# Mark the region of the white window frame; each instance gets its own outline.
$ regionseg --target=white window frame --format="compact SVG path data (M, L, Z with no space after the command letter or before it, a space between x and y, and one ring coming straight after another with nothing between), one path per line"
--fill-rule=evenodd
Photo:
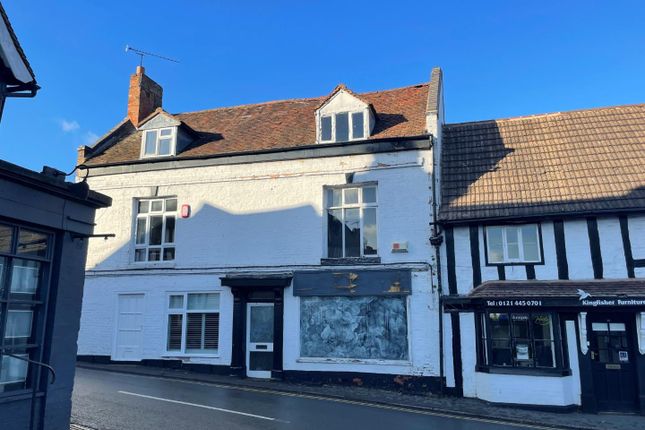
M378 228L379 224L378 219L378 185L375 183L364 183L360 184L353 184L345 186L333 186L325 187L326 202L325 217L328 221L328 212L332 210L341 210L344 215L344 209L359 209L360 223L360 257L349 257L345 256L345 231L343 227L342 235L342 257L329 257L329 250L328 236L329 232L329 222L327 221L325 241L327 258L376 258L379 256L378 233ZM364 248L363 244L364 236L364 221L363 208L374 208L376 212L376 254L364 254ZM349 204L344 204L344 198L345 192L350 189L359 189L359 198L357 203ZM363 203L363 188L375 188L375 202L371 203ZM340 190L342 193L340 206L332 206L332 202L328 195L330 190Z
M219 357L219 349L221 338L221 333L218 333L218 337L217 341L218 345L218 350L205 350L202 352L192 350L188 352L186 350L187 324L187 314L192 313L204 314L206 313L219 315L219 321L221 324L221 295L219 291L190 291L186 292L168 292L166 296L165 338L165 344L164 349L167 355L182 356L202 356ZM181 345L180 350L172 350L168 349L168 339L169 331L168 322L170 315L182 315L182 322ZM188 296L192 294L217 294L218 298L218 306L217 310L209 309L188 309ZM183 296L182 308L170 308L170 298L173 296ZM204 331L201 336L205 336Z
M165 197L145 198L135 199L134 208L134 222L132 230L133 234L132 240L133 246L132 261L136 264L150 264L171 263L176 260L177 244L176 236L177 232L177 228L178 212L177 208L173 211L166 211L166 200L173 199L178 200L176 196L169 196ZM150 222L149 220L151 215L156 216L162 216L162 231L161 235L162 239L161 244L157 245L149 245L150 227ZM169 215L174 215L175 220L174 242L166 242L166 220ZM146 221L144 243L138 244L137 239L138 220L145 217ZM148 260L149 248L160 248L160 260ZM163 253L166 248L174 248L175 252L174 258L170 260L163 260ZM145 201L149 201L149 210L145 213L139 213L139 203ZM145 249L147 259L138 261L136 259L136 251L140 249ZM162 201L162 211L158 211L152 212L152 201Z
M542 249L541 242L540 225L536 223L529 223L531 224L504 225L485 226L486 242L486 254L487 264L492 265L520 263L520 264L531 263L542 263ZM536 242L538 258L535 260L529 260L525 259L524 254L523 236L520 229L525 226L535 226L536 236ZM502 232L502 237L503 257L502 261L491 261L490 258L491 253L489 231L494 228L500 228ZM507 228L515 228L519 230L518 239L518 258L509 258L508 253Z
M140 158L167 157L176 155L177 127L164 127L160 128L148 130L144 130L142 134ZM161 135L161 132L167 130L171 130L170 139L170 154L159 154L159 143ZM146 154L145 151L146 138L148 133L152 132L156 132L155 150L155 154ZM165 135L164 138L168 138Z
M368 117L365 110L354 111L342 111L325 114L320 114L319 127L320 142L328 143L341 142L346 142L344 141L336 141L336 116L340 114L348 114L348 141L361 140L367 139L368 135L367 129ZM359 137L353 137L353 115L357 113L363 114L363 136ZM325 117L331 117L331 139L327 140L323 140L322 119Z

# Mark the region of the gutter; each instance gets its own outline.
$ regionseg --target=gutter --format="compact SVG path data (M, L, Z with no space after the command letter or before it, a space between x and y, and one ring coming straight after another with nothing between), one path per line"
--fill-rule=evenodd
M108 207L111 203L111 198L96 192L90 190L86 182L70 183L63 181L57 180L45 174L35 172L2 160L0 160L0 178L32 188L40 190L90 207L99 208Z
M519 223L523 223L529 221L554 220L565 218L574 218L596 216L608 216L620 214L639 213L645 212L645 207L635 207L631 208L622 208L602 209L594 210L546 212L523 215L513 215L493 217L476 217L450 220L444 219L439 219L436 223L442 226L458 226L476 223L482 225L488 225L499 224L500 222ZM604 201L611 202L612 198ZM576 203L575 201L570 203Z
M428 135L367 139L356 141L319 144L317 143L274 148L245 151L227 152L214 154L183 156L163 157L139 159L104 163L92 163L92 159L103 154L103 152L96 154L90 154L85 163L90 168L99 168L145 164L153 164L167 162L174 162L203 160L219 158L229 158L243 156L284 153L307 150L314 150L336 148L353 148L368 144L389 143L396 149L406 149L406 142L427 139ZM192 148L188 147L186 151Z
M241 152L188 157L162 157L151 159L135 160L103 164L92 164L91 157L85 165L91 172L91 177L118 174L144 172L183 168L191 168L221 165L237 165L244 164L318 158L323 158L416 150L423 150L431 148L431 142L427 142L428 136L421 137L374 140L336 144L321 144Z

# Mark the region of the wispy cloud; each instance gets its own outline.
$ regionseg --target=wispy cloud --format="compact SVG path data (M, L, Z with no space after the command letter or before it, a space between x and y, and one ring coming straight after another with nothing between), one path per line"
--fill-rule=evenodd
M90 145L94 143L98 140L99 136L95 133L91 131L89 131L84 134L84 144L86 145Z
M69 121L64 119L60 120L60 126L63 132L68 133L68 132L72 132L77 130L81 127L80 126L78 122L74 120Z

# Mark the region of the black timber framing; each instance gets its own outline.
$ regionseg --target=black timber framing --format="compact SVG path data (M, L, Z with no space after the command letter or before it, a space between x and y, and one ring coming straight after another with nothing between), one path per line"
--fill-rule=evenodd
M458 314L451 314L451 330L453 369L455 384L455 394L462 395L463 391L463 378L462 369L461 346L461 339L460 320ZM448 279L448 289L450 295L458 295L455 261L454 230L450 227L445 228L446 248L447 269Z
M619 218L620 227L623 246L626 265L627 274L629 278L635 278L634 261L632 251L631 241L629 231L628 219L626 215L621 215Z
M558 279L564 280L569 279L568 264L566 253L565 235L564 228L564 222L561 220L557 220L553 222L554 232L554 237L555 241L556 253L558 272Z
M458 294L457 286L455 260L454 237L454 229L448 226L445 230L446 246L446 251L448 283L448 289L450 295L454 295Z
M498 278L500 280L506 280L505 267L506 266L500 265L497 266Z
M591 256L594 275L595 279L603 279L603 263L601 251L597 219L592 217L589 218L587 218L587 227L589 239Z
M480 258L479 235L479 227L476 225L469 225L470 241L470 248L472 265L473 279L473 288L481 284L481 262Z

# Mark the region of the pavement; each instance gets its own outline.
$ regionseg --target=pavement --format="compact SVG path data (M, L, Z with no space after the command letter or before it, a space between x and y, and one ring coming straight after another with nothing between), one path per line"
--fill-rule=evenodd
M270 380L242 379L235 377L129 364L107 364L79 363L74 394L72 423L102 430L148 429L161 430L167 428L180 429L187 418L191 429L208 428L244 429L249 428L283 428L288 422L291 428L330 429L350 427L354 430L365 427L371 429L399 427L403 421L405 429L421 428L452 429L533 429L642 430L645 426L645 417L634 415L599 415L576 412L547 412L492 405L479 400L429 394L415 395L380 389L327 385L308 385ZM170 426L167 418L158 418L173 409L171 417L178 420ZM213 413L218 413L217 426L213 426ZM128 427L130 422L137 422L136 426ZM254 418L255 414L270 419Z

